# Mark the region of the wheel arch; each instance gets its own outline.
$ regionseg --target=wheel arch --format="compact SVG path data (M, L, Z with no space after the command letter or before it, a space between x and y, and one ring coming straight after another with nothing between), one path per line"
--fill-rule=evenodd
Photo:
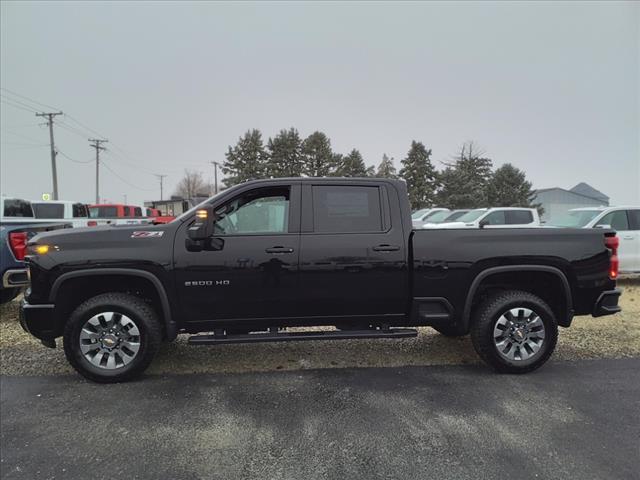
M115 276L139 279L149 282L158 298L160 305L160 312L167 340L172 340L176 338L177 334L177 327L172 315L170 302L166 290L158 277L149 271L126 268L101 268L99 269L84 270L64 273L55 280L49 294L49 301L57 305L56 301L59 293L64 287L67 282L87 277L104 276Z
M472 282L466 297L462 319L462 321L465 331L470 327L472 311L476 300L477 294L481 292L483 287L491 284L492 279L498 279L522 273L537 273L538 275L551 276L560 288L557 299L560 304L551 306L557 316L558 324L564 327L568 327L571 323L573 316L573 305L571 289L569 281L567 277L563 271L556 267L544 265L524 265L514 265L493 267L483 270L476 276ZM530 291L537 294L537 288L527 288L527 284L519 283L514 285L514 289ZM535 280L529 284L536 286Z

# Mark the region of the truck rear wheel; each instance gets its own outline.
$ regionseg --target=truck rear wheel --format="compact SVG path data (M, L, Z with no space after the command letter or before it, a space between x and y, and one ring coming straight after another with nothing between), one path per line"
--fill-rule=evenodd
M84 302L74 310L64 329L64 348L67 359L77 372L93 381L101 383L112 383L125 381L140 375L148 366L159 349L162 336L161 328L156 315L152 308L142 300L134 296L122 293L106 293L91 298Z
M476 316L471 327L471 337L474 348L482 360L499 372L506 373L527 373L540 367L548 360L556 346L558 331L557 321L551 309L541 298L528 292L513 290L495 294L488 298L476 311Z

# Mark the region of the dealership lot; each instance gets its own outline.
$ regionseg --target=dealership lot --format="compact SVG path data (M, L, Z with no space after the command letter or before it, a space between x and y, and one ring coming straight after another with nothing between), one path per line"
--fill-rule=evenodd
M623 313L603 318L577 317L571 329L562 329L554 360L538 371L525 376L495 375L479 363L468 338L450 339L424 327L416 339L210 346L188 346L184 338L162 349L156 362L141 381L107 386L89 383L71 371L60 348L47 350L22 331L16 321L17 302L3 308L0 335L1 474L3 479L60 478L131 478L239 478L308 479L431 478L637 478L640 385L640 280L621 281Z
M62 478L283 479L388 479L621 478L638 478L638 412L640 408L640 359L574 361L553 361L537 372L524 376L495 375L478 366L446 366L356 369L331 369L285 372L146 376L142 381L106 386L88 383L75 376L3 377L1 386L2 424L2 477L6 479Z

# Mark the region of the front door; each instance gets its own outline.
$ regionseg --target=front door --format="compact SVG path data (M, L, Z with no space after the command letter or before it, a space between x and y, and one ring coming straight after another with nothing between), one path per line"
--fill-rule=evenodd
M299 196L299 185L285 185L256 188L242 193L220 205L215 205L216 219L213 236L206 242L205 250L197 252L187 251L185 244L186 232L190 222L185 222L176 238L175 251L175 276L185 322L205 322L213 320L273 318L291 316L297 290L299 238L296 208L291 208L293 195Z

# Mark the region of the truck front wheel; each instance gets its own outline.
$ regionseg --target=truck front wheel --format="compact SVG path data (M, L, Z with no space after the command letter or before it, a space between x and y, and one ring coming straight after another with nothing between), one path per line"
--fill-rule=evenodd
M474 348L480 357L498 372L509 373L527 373L540 367L548 360L556 346L558 331L557 321L551 309L541 298L528 292L514 290L497 293L487 298L477 310L471 328L471 337Z
M134 296L121 293L105 293L86 300L74 310L64 328L64 350L68 361L81 375L93 381L103 383L112 383L125 381L140 375L149 365L159 348L162 336L161 328L156 315L152 308L142 300Z

